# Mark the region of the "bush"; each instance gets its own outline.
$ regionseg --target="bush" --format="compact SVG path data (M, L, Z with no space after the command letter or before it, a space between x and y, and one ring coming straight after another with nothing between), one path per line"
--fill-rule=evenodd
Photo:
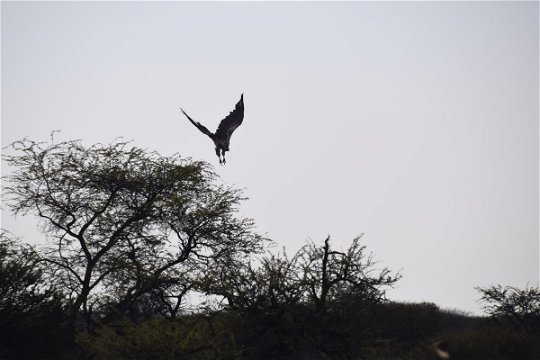
M0 231L0 359L34 359L53 358L58 359L68 357L66 353L71 341L69 317L61 300L61 296L54 288L47 284L42 266L32 248L20 244L4 231Z
M467 328L457 332L449 333L444 335L448 342L451 356L456 359L471 360L490 360L494 359L501 360L527 360L540 359L540 338L533 336L528 336L523 332L501 327L496 327L489 325L476 328Z
M84 348L104 359L124 360L145 360L149 359L158 360L191 359L220 359L231 358L237 351L232 334L224 329L223 324L201 315L197 316L186 317L178 321L166 319L154 319L137 324L125 319L114 325L104 325L97 328L95 334L81 333L77 336L77 343Z

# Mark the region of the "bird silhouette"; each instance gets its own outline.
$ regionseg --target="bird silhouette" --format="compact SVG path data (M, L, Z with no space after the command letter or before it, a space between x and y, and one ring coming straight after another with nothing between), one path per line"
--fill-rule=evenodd
M243 94L232 112L221 121L215 133L213 133L200 123L195 121L182 109L180 109L190 122L204 134L211 138L215 145L215 151L222 165L226 163L225 156L225 152L229 150L230 139L232 134L242 123L244 116L244 110Z

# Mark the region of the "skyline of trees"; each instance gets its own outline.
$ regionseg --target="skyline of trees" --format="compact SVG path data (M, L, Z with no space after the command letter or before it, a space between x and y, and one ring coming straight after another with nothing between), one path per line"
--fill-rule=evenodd
M405 359L428 359L433 357L432 345L450 338L450 353L488 357L504 354L508 358L534 359L540 352L537 342L540 306L537 288L520 289L499 286L478 288L491 319L498 321L495 325L485 319L442 310L430 303L411 304L388 301L384 293L401 279L402 275L380 265L356 236L345 249L334 249L329 235L321 244L309 241L291 256L270 251L271 240L257 233L252 219L239 216L239 207L246 199L240 190L223 186L209 164L172 155L167 157L120 142L84 146L78 140L47 144L24 139L10 145L15 154L3 155L3 160L16 169L4 179L2 194L5 204L12 214L34 214L40 218L47 244L39 247L26 244L4 230L0 234L0 358L101 359L290 359L367 358L382 359L399 354ZM495 338L502 346L494 351L488 346ZM472 340L486 343L478 349L469 347Z

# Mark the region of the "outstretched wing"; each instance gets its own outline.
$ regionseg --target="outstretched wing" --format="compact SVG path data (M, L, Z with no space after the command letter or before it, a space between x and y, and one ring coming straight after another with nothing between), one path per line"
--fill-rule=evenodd
M235 109L226 117L221 121L217 129L215 134L216 138L226 140L227 144L231 136L234 131L237 127L241 125L244 117L244 112L243 93L240 99L236 105Z
M208 136L213 140L214 138L214 134L211 132L204 126L198 122L195 121L188 116L187 113L185 113L183 109L180 109L183 113L193 125L197 127L200 131Z

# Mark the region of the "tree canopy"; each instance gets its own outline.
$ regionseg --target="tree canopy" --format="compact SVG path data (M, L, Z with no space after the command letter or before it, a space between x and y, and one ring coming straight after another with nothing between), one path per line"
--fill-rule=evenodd
M6 177L7 183L3 190L7 204L14 214L35 214L41 218L44 230L52 246L43 258L52 268L71 300L73 312L83 310L87 317L97 309L105 310L112 303L122 312L134 310L133 306L144 296L155 296L161 300L163 307L174 313L182 294L189 285L189 267L216 257L245 255L260 250L264 239L254 231L253 220L237 216L238 206L243 199L240 191L217 184L216 175L206 163L183 158L179 155L165 156L121 142L86 147L78 140L49 144L24 139L10 145L15 154L4 155L4 160L16 170ZM185 282L178 281L183 275Z
M540 331L540 288L527 286L524 290L510 286L494 285L486 288L479 287L475 288L482 294L480 300L483 304L484 311L498 321L510 323L515 327L529 333Z

